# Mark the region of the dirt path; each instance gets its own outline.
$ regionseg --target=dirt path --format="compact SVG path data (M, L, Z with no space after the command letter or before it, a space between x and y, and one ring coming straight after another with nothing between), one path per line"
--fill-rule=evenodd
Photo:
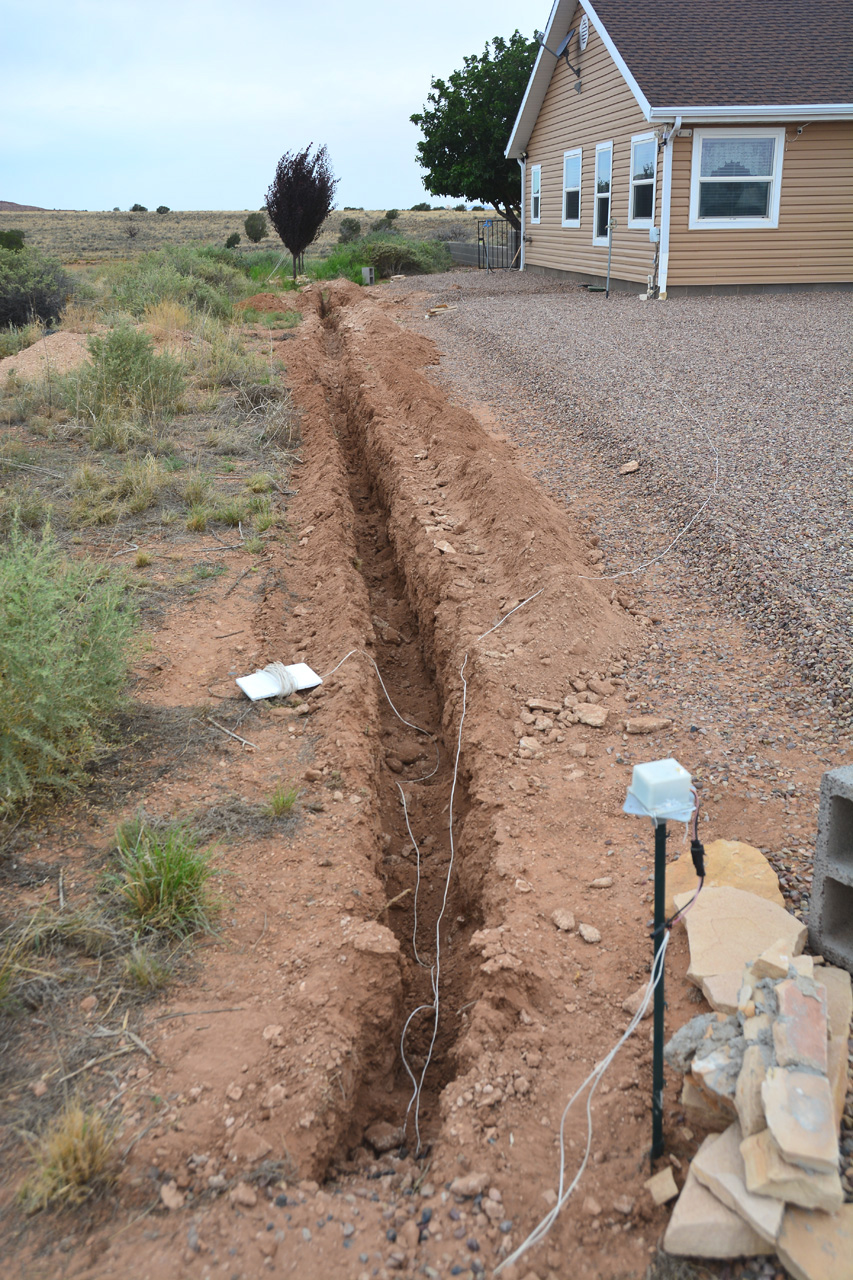
M302 294L305 320L288 344L288 380L302 412L303 446L288 546L270 544L262 576L229 576L155 635L144 699L161 708L232 696L232 676L274 659L308 662L327 678L297 706L254 706L241 729L253 749L212 733L203 755L185 759L143 797L154 813L182 813L192 803L209 805L213 831L240 828L223 853L227 907L221 934L198 950L196 978L145 1010L138 1032L153 1053L116 1074L124 1104L126 1157L115 1201L27 1224L16 1218L7 1243L18 1275L30 1277L253 1277L263 1274L351 1277L482 1275L517 1246L552 1204L558 1183L557 1126L567 1099L628 1025L621 1003L647 979L652 833L621 812L632 760L672 754L692 769L723 748L713 724L700 736L683 713L637 749L622 731L631 710L659 711L653 680L637 663L692 656L699 633L662 632L638 603L626 607L586 574L597 550L528 473L518 448L450 399L427 375L438 357L433 344L401 324L414 302L381 304L353 285ZM643 1191L650 1137L651 1049L647 1023L618 1058L596 1098L590 1167L548 1239L504 1279L642 1278L667 1220ZM743 836L777 851L791 817L788 796L759 806L735 774L713 810L712 835ZM295 817L272 829L239 821L279 778L299 779L303 794ZM686 981L686 942L676 933L669 951L667 1027L672 1031L697 1010ZM687 1128L673 1078L666 1081L666 1142L678 1176L702 1135ZM570 1178L587 1144L584 1117L573 1113L566 1128ZM601 935L591 943L551 922L558 907ZM797 783L807 794L821 772L818 759L798 758ZM580 723L578 707L607 711L601 728ZM451 1180L468 1176L467 1196L450 1192Z

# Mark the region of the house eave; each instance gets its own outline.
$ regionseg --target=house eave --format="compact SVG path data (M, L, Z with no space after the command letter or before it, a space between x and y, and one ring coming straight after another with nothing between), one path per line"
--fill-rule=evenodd
M742 123L785 122L799 120L853 120L853 104L807 104L772 104L756 106L718 105L679 105L650 107L649 121L670 121L676 116L681 116L684 124Z

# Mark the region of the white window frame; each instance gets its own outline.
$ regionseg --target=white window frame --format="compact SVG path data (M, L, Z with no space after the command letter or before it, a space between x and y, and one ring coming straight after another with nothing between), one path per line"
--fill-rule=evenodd
M632 136L631 141L629 179L628 228L633 229L648 229L654 225L656 205L657 154L657 138L654 132L648 132ZM648 217L638 218L633 216L635 185L649 185L647 178L636 183L634 172L634 150L636 145L649 142L655 143L655 160L653 174L651 181L652 193L652 214Z
M531 165L531 224L539 224L541 220L541 164ZM538 185L538 191L535 189Z
M749 128L708 128L694 129L693 138L689 216L689 230L734 230L773 229L778 227L785 134L785 127L753 127ZM699 218L699 207L701 172L701 150L703 140L722 137L743 138L774 138L774 165L770 180L771 186L768 215L764 217L724 218Z
M582 147L566 150L563 155L563 183L562 206L562 227L567 228L579 228L581 224L582 180ZM578 195L578 216L574 219L567 219L565 215L566 205L566 192L576 190ZM578 160L578 185L570 187L566 186L566 160L575 158Z
M610 152L610 189L608 195L609 202L608 215L608 223L613 216L613 140L596 144L593 190L593 232L592 245L599 247L608 247L608 235L600 236L596 235L596 229L598 225L598 210L599 198L598 189L599 155L606 151Z

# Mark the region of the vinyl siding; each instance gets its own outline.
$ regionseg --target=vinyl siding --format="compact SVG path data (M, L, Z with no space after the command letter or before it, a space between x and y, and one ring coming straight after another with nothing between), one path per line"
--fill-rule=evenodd
M786 141L782 170L779 227L754 230L689 230L689 220L692 138L674 139L672 210L668 288L681 285L834 283L853 281L853 122L818 122L808 125L798 138L795 121L786 125ZM685 117L683 128L691 125Z
M611 214L618 223L613 236L612 277L644 284L653 268L655 246L650 244L648 228L628 230L628 215L631 136L651 130L631 92L592 25L586 50L581 54L575 37L569 51L570 61L581 69L582 92L576 93L577 80L561 58L556 66L528 146L526 189L526 230L532 241L525 247L525 264L604 277L607 267L607 247L593 246L595 151L596 143L613 141L613 169L611 187ZM578 229L562 227L563 153L578 147L583 148L581 184L581 224ZM533 226L530 221L530 170L534 164L541 164L541 222ZM658 154L655 222L659 224L662 160ZM571 25L578 27L583 10L578 7Z

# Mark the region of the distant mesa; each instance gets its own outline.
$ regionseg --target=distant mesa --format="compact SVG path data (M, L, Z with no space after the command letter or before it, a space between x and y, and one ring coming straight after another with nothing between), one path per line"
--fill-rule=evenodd
M41 207L17 203L9 201L0 200L0 211L16 212L31 211L50 211Z

